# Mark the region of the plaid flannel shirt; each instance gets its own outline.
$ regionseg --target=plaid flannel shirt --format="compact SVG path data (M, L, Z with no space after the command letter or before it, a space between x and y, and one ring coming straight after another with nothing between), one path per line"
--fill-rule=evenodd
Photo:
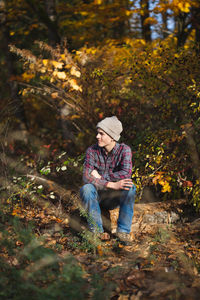
M83 183L90 183L94 184L97 189L105 189L108 182L113 182L118 181L125 178L131 178L132 172L132 153L130 147L122 143L123 144L116 143L115 147L111 151L107 156L104 148L98 146L98 144L93 145L87 149L85 159L83 171ZM90 174L93 170L97 170L101 177L100 179L94 177Z

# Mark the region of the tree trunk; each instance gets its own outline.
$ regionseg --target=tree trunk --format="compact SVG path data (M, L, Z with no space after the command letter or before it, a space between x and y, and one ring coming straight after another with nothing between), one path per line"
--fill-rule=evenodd
M0 24L2 25L2 33L3 37L2 42L2 46L5 56L5 60L7 68L7 80L6 84L8 87L10 96L10 100L12 107L12 112L21 123L20 125L21 129L26 130L28 129L28 126L25 114L24 106L21 98L18 93L19 91L17 82L11 79L12 77L16 76L15 66L13 56L10 52L9 49L10 40L9 33L9 28L7 24L6 16L7 12L6 6L6 2L4 2L4 13L5 11L4 18L4 24Z
M120 39L128 35L126 34L130 33L130 27L129 18L126 19L120 20L119 20L113 28L113 37L117 39ZM119 2L119 7L117 11L116 9L116 17L120 15L120 11L123 10L129 10L130 8L130 1L128 0L122 0L120 1Z
M140 15L141 21L142 33L142 37L146 42L150 42L151 40L151 28L149 23L146 23L146 19L149 18L150 14L149 13L149 0L140 0L140 7L142 11Z
M198 7L192 8L192 27L195 31L195 41L197 45L199 51L200 45L200 6Z
M162 35L164 40L168 35L168 28L167 23L168 19L168 15L167 11L164 11L161 13L162 17ZM161 2L165 4L168 2L165 0L164 0Z
M196 178L196 179L200 180L200 159L196 144L194 137L194 130L193 126L190 126L185 128L186 134L186 141L188 148L188 150L192 164L193 171Z
M177 30L177 47L179 48L183 46L184 45L188 35L186 30L185 23L186 19L185 21L186 15L183 13L182 13L176 18Z
M51 45L55 45L60 43L60 37L58 31L57 21L56 16L55 1L53 0L45 0L45 8L41 6L38 2L39 1L31 0L25 0L28 6L34 11L38 18L38 21L43 23L47 27L48 31L49 38L49 42Z
M56 28L57 28L57 20L55 4L55 0L45 0L45 2L46 12L50 20L54 23ZM59 41L61 39L58 36L57 30L52 30L52 28L50 27L48 27L48 34L49 42L52 46L53 45Z

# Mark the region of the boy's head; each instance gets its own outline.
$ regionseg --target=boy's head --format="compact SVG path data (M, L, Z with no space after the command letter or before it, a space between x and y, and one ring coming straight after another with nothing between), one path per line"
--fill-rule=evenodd
M118 141L120 139L120 135L123 130L122 124L115 115L111 117L107 117L99 122L97 125L97 128L99 128L103 130L105 132L116 141Z

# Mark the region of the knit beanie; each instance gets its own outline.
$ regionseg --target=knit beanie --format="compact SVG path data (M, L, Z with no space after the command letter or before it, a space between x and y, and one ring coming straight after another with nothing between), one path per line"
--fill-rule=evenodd
M115 115L111 117L107 117L101 121L97 124L97 128L99 128L103 130L105 132L116 141L118 141L120 138L120 134L123 130L122 124Z

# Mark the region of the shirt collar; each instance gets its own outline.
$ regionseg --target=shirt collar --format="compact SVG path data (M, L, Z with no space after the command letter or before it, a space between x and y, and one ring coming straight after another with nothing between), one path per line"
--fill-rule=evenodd
M119 146L119 142L118 144L117 141L114 147L110 153L108 154L112 154L112 155L116 153L119 148L120 144ZM105 149L103 147L99 147L97 143L97 146L104 155L106 155Z

